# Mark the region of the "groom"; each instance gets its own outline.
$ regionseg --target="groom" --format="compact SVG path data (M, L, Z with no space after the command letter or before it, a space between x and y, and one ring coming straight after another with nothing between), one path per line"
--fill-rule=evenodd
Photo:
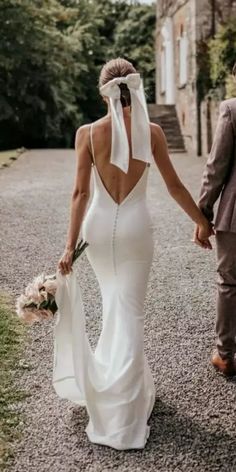
M199 207L211 223L213 220L213 208L216 201L221 194L219 206L214 225L216 238L218 283L216 333L217 340L216 343L217 350L213 355L211 361L213 366L219 371L227 376L231 376L236 375L236 362L235 358L236 350L236 97L222 102L220 109L220 113L213 144L209 158L204 172L200 194ZM195 235L195 243L202 245L205 243L199 239L198 228L196 228ZM236 63L233 70L234 75L236 75Z

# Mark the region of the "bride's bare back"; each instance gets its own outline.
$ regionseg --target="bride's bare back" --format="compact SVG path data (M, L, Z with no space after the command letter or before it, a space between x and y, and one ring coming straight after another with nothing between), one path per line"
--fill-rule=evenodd
M135 186L144 172L147 165L145 162L136 159L131 153L131 121L130 108L128 107L123 109L125 126L126 127L130 151L129 167L127 175L116 166L110 163L111 147L111 117L109 113L104 117L92 124L92 141L91 138L91 125L84 125L77 130L75 146L77 155L77 171L75 187L75 195L77 192L88 197L90 177L94 157L97 170L105 188L116 203L122 202ZM157 166L170 192L182 186L170 160L165 136L161 128L157 124L150 123L152 153Z
M125 124L127 132L130 150L130 156L128 173L126 174L116 166L110 163L111 145L111 117L108 115L94 123L90 135L91 139L90 142L92 158L94 158L97 170L106 189L115 202L119 204L123 201L132 190L140 179L147 165L142 161L135 159L135 156L132 156L131 145L131 119L129 110L125 110L124 115Z

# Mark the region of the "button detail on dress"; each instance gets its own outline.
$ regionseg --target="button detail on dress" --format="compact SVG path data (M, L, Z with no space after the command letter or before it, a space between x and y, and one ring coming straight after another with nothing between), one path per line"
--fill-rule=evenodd
M115 250L116 252L115 243L116 237L117 225L119 210L119 203L118 205L117 203L115 216L113 229L112 236L112 254L113 262L114 272L116 276L117 274L116 259L116 255Z

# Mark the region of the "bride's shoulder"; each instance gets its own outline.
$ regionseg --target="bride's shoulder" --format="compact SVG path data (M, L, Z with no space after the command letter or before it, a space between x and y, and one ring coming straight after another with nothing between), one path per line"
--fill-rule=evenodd
M165 134L162 128L158 124L154 123L150 123L151 127L151 144L154 157L156 152L158 149L159 155L161 150L165 153L163 154L165 154L168 147L167 144L167 142Z
M93 127L93 136L97 134L98 131L99 135L101 134L99 133L106 131L109 126L110 122L108 118L105 116L91 123L81 125L76 131L75 136L75 146L77 147L82 143L88 143L90 140L91 126Z
M96 120L93 122L86 124L81 125L76 131L76 134L85 135L89 133L92 125L94 129L95 128L100 127L104 127L108 124L109 120L107 116L100 118L97 120Z
M150 122L151 133L151 137L152 141L162 140L164 139L165 141L165 135L163 130L160 125L156 124L157 123L152 123Z
M163 133L163 131L160 125L156 123L150 122L151 133L155 135L157 135Z
M111 119L110 119L109 115L105 115L107 116L104 116L93 122L93 126L95 129L99 129L104 128L104 129L111 123Z
M91 125L91 123L87 124L84 124L78 127L76 131L76 135L79 134L84 135L89 132Z
M75 146L77 147L79 143L84 142L82 141L87 141L89 137L90 129L91 124L83 124L76 130L75 137Z

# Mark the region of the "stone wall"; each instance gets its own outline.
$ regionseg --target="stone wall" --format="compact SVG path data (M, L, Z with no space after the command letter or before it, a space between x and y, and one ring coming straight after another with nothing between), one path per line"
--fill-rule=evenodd
M194 131L194 123L196 120L196 102L195 79L196 74L195 67L195 60L192 59L195 57L195 44L193 35L194 29L194 17L192 13L192 6L194 2L192 0L187 2L181 2L183 5L176 9L173 17L174 37L176 38L174 46L175 48L175 60L176 82L176 108L182 131L186 147L189 151L191 150L196 151L196 134ZM179 60L178 39L181 29L186 30L188 41L187 81L185 85L181 86L179 79L180 62Z
M179 8L183 7L185 4L189 2L189 0L157 0L157 18L161 19L166 17L167 16L173 16Z
M197 119L196 112L196 62L195 57L196 53L195 46L195 16L194 12L195 6L195 0L180 0L175 2L167 1L161 1L157 7L157 14L159 19L157 23L156 49L157 53L157 60L156 69L157 95L156 100L158 104L165 104L165 93L161 93L160 81L161 83L160 59L163 39L161 34L161 30L167 15L172 17L174 37L174 60L175 82L175 100L176 108L181 127L181 129L187 150L196 152L197 148L197 137L195 123ZM187 74L188 78L186 85L181 86L179 80L179 59L178 40L182 29L187 33L188 43L188 70Z
M236 17L236 0L215 0L215 6L213 9L211 0L196 0L196 39L199 40L207 38L214 35L220 25L226 22L231 18Z
M212 0L194 0L197 19L198 33L204 38L208 36L213 26L213 15ZM218 25L224 23L235 16L236 16L236 0L215 0L215 25L217 30ZM157 17L158 21L161 20L167 16L172 16L181 8L186 4L189 3L189 0L157 0ZM157 26L158 29L158 23Z
M157 17L156 40L156 102L160 104L165 104L165 93L161 93L160 80L161 82L161 53L163 40L161 30L167 17L171 18L173 23L174 39L174 62L175 100L176 108L187 150L196 153L199 149L199 141L202 141L202 154L206 154L209 147L210 137L210 131L207 127L207 120L209 121L207 114L211 113L212 127L212 135L214 130L218 107L218 102L209 104L207 101L202 102L201 111L197 105L197 94L196 85L198 72L197 55L197 47L198 41L209 38L219 26L230 18L236 17L236 0L215 0L215 10L212 9L212 0L157 0ZM186 85L181 87L179 85L179 67L178 44L179 31L182 27L187 32L188 42L188 79Z
M219 115L219 111L220 101L217 101L208 97L202 101L201 106L201 112L202 134L202 153L204 156L208 156L212 145Z

